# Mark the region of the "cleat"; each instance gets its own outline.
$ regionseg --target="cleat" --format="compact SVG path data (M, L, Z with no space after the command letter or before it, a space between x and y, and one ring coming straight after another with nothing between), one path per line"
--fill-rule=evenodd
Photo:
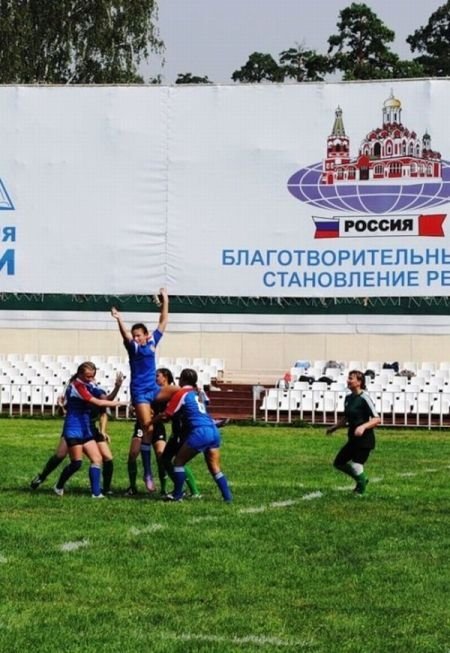
M165 495L164 500L170 502L182 502L183 500L183 496L177 497L174 494L170 493Z
M115 493L111 490L106 490L108 491L104 491L104 494L107 496L113 496L114 494Z
M101 493L97 495L92 494L91 497L93 499L103 499L106 497Z
M37 474L33 479L30 484L30 489L35 490L42 484L43 480L39 474Z
M59 488L55 485L53 489L54 493L58 496L62 497L64 494L64 488Z
M364 474L360 474L362 475L358 478L357 483L353 491L357 495L362 496L365 492L369 480Z
M124 493L124 496L128 496L129 497L137 495L138 493L137 489L130 486Z
M144 480L145 485L147 490L149 493L152 493L156 490L155 485L153 480L152 477L145 477Z
M202 495L199 493L195 494L191 494L187 497L190 499L192 499L197 500L202 499Z

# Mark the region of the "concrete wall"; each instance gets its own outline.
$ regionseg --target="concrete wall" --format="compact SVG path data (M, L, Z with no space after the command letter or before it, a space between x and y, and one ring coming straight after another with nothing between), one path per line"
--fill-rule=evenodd
M296 359L348 361L352 360L407 361L438 361L450 360L450 319L445 316L375 316L267 316L173 315L159 349L159 355L169 357L217 357L225 359L226 369L237 373L265 371L277 373L290 367ZM31 313L5 312L0 312L0 353L21 353L86 355L125 355L115 321L107 314L68 313L55 315ZM156 324L155 316L124 315L128 324L145 319L150 327Z

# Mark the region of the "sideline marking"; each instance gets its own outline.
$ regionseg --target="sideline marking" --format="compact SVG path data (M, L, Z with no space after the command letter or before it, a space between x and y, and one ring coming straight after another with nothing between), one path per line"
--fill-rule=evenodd
M267 646L288 647L295 647L299 650L312 647L314 644L313 640L283 639L276 637L251 635L240 637L228 637L211 635L191 634L162 633L162 638L172 639L176 641L195 641L208 643L224 644L245 645L252 644L263 647Z
M312 492L304 495L300 498L303 500L311 500L315 499L320 498L324 495L323 494L320 490L318 491Z
M75 551L81 548L85 547L89 545L89 540L85 539L84 540L71 542L67 542L60 545L60 550L64 552L70 552Z
M269 503L270 507L278 508L287 507L294 505L299 502L297 501L299 500L286 500L282 501L278 501Z
M194 517L190 519L189 518L189 523L198 523L204 521L216 521L219 519L218 516L212 515L207 515L205 516Z
M255 507L243 508L239 510L240 515L241 514L252 513L260 513L265 511L266 510L266 506L262 505L264 506Z
M417 476L417 473L415 472L404 472L400 473L397 473L397 476L402 477L413 477Z
M165 527L164 525L157 523L153 524L150 524L150 525L143 528L131 527L128 532L132 535L138 536L142 534L151 533L164 529Z

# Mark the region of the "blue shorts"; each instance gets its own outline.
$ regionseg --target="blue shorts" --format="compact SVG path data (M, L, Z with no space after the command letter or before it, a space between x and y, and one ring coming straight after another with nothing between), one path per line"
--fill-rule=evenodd
M155 386L150 388L148 387L144 389L131 389L131 398L133 405L140 404L151 404L154 400L160 390L160 386Z
M190 432L185 442L187 446L200 452L204 452L206 450L220 447L220 434L217 428L213 425L211 426L197 427Z
M94 436L86 436L88 437L78 436L65 435L63 436L69 448L75 446L80 445L84 445L88 442L94 440Z
M82 444L94 438L91 427L91 423L90 414L67 414L64 423L62 434L69 446L73 446L75 444Z

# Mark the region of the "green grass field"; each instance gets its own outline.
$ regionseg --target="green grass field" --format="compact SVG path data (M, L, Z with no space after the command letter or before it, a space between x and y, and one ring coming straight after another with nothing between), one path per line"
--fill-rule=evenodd
M199 457L193 464L204 499L171 504L142 493L135 499L121 496L127 486L126 459L132 424L114 421L110 428L115 459L115 497L93 502L88 491L87 462L60 499L51 492L58 471L36 492L28 490L29 482L55 448L61 425L60 420L2 419L0 423L0 509L0 652L79 653L154 653L286 651L316 653L450 653L450 436L448 432L378 430L378 446L366 468L370 481L366 497L354 497L351 480L331 468L333 457L345 439L344 431L327 438L321 429L267 426L230 426L224 429L223 464L236 498L232 505L223 504Z

